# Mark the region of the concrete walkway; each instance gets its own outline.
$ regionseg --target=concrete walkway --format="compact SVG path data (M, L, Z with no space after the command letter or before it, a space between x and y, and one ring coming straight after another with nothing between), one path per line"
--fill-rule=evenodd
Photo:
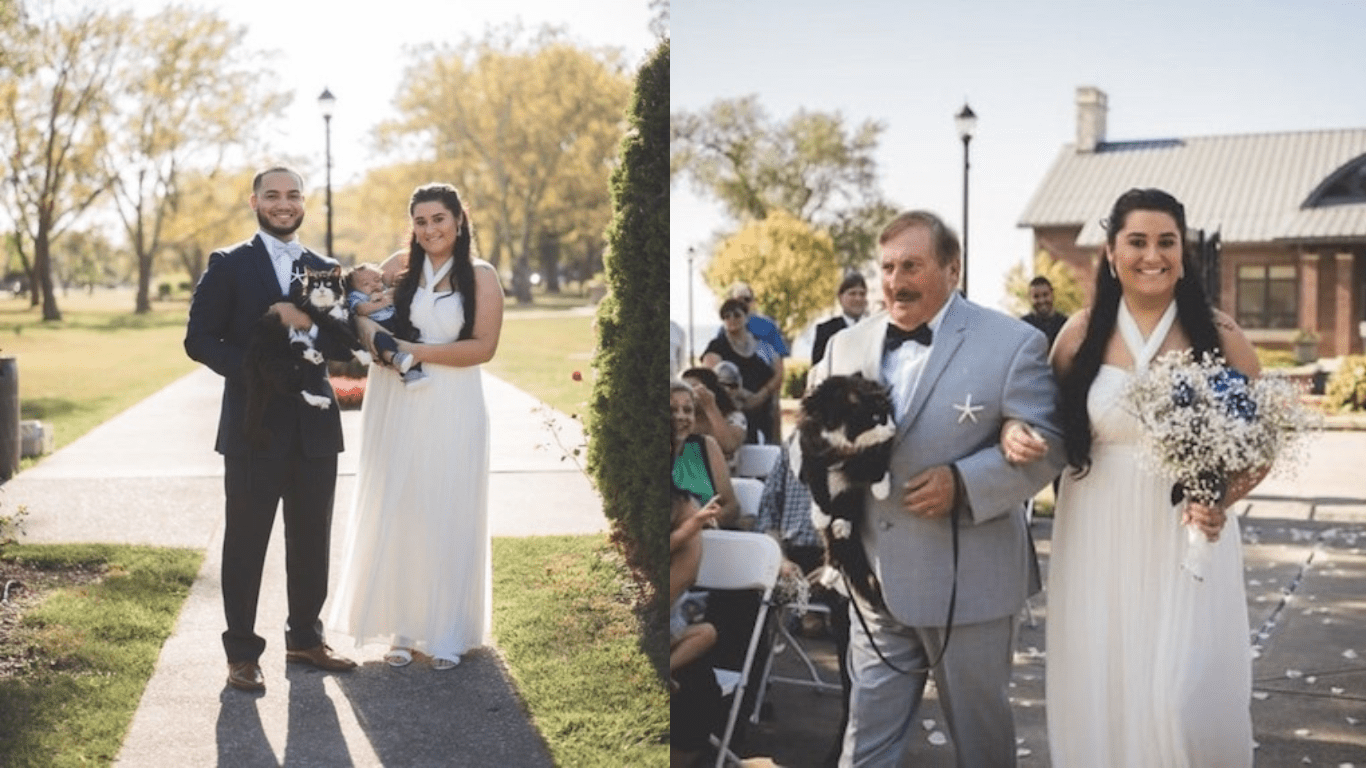
M1309 442L1307 459L1295 475L1269 477L1236 507L1243 536L1254 694L1251 703L1257 768L1311 765L1366 768L1366 431L1332 431L1319 433ZM772 704L770 716L749 729L737 751L751 768L774 766L803 768L823 765L841 715L838 695L778 684L765 699ZM1023 622L1018 638L1011 693L1021 768L1050 765L1044 704L1047 592L1033 598L1032 621ZM932 687L917 718L917 733L901 767L946 768L954 765L952 745L946 740L947 728ZM804 640L827 681L839 682L833 642L820 638ZM1050 552L1052 521L1036 518L1033 531L1045 573ZM776 655L777 674L799 678L806 673L791 651Z
M213 450L223 379L202 367L83 436L0 487L7 508L28 507L25 542L101 542L183 547L205 550L206 558L171 638L166 642L117 761L119 765L182 768L189 766L552 766L552 760L521 704L496 651L486 648L470 653L454 671L437 673L420 663L395 671L381 661L382 645L355 649L353 639L332 632L328 643L363 664L350 674L328 674L283 661L283 625L287 614L282 524L276 525L265 569L256 629L269 643L261 662L268 690L263 696L228 689L220 635L224 628L219 585L223 514L223 461ZM577 423L540 405L537 400L487 373L483 378L491 425L490 527L493 537L590 533L608 530L599 497L572 461L564 460L555 440L571 448L583 441ZM355 482L360 412L342 412L347 451L340 456L333 538L334 579Z

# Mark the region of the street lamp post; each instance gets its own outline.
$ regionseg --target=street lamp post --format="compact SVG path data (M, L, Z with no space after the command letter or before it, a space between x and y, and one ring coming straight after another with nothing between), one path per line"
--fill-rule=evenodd
M963 159L963 201L962 224L962 291L965 299L968 295L968 257L969 223L969 146L976 123L976 116L965 101L963 109L954 117L957 129L963 143L964 152Z
M336 99L326 87L318 99L319 107L325 122L326 205L326 253L329 258L333 258L333 231L331 173L330 133L330 123Z
M687 332L690 366L696 366L694 339L693 304L693 263L695 255L695 248L690 246L688 250L688 300L688 327Z

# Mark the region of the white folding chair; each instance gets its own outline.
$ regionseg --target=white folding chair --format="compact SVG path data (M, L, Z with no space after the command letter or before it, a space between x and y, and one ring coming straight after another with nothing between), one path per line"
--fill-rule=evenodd
M717 679L724 692L734 695L722 737L712 739L718 750L716 768L723 766L728 758L739 764L739 759L729 748L758 645L764 633L773 593L782 563L782 555L778 543L767 534L709 529L702 531L702 556L695 584L697 588L723 590L761 590L762 597L741 669L734 671L718 670Z
M741 517L757 518L764 485L763 481L754 478L742 477L733 477L731 482L739 503Z
M776 444L744 444L739 447L736 454L736 467L732 475L736 477L744 477L765 479L774 467L781 452L781 447Z
M759 711L765 698L770 683L783 683L843 694L843 684L826 681L806 650L788 628L788 613L796 615L796 606L792 604L781 605L775 620L772 635L771 650L766 662L754 708L755 714ZM791 677L773 674L774 658L789 650L794 653L807 669L807 678ZM832 610L824 603L810 602L806 607L807 612L824 615L828 626Z

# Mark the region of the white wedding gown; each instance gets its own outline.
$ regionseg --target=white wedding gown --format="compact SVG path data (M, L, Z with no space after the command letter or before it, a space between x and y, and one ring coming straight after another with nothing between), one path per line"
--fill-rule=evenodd
M378 643L414 648L430 655L453 659L484 642L490 615L490 565L487 505L489 454L488 424L479 366L461 368L424 363L426 386L405 386L394 369L371 365L362 410L362 431L355 502L348 521L340 575L334 589L328 625L357 639L357 646ZM411 306L411 318L425 343L456 341L463 324L461 296L418 289ZM435 276L427 274L425 285L436 285L443 275L440 269Z
M1170 503L1171 483L1143 469L1138 458L1139 421L1125 409L1120 396L1132 372L1104 364L1092 384L1087 405L1095 435L1089 473L1079 480L1064 471L1054 523L1047 589L1046 709L1052 764L1057 768L1211 768L1252 766L1253 748L1250 711L1251 655L1239 525L1231 514L1199 581L1181 567L1187 539L1178 508ZM1126 339L1138 367L1144 367L1166 334L1167 325L1156 330L1145 350Z

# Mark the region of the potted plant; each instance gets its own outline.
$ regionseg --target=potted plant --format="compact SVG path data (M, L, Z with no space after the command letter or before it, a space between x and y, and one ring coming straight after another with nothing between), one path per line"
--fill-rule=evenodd
M1297 361L1301 364L1313 362L1318 359L1318 348L1319 336L1313 331L1301 329L1294 339L1294 350Z

